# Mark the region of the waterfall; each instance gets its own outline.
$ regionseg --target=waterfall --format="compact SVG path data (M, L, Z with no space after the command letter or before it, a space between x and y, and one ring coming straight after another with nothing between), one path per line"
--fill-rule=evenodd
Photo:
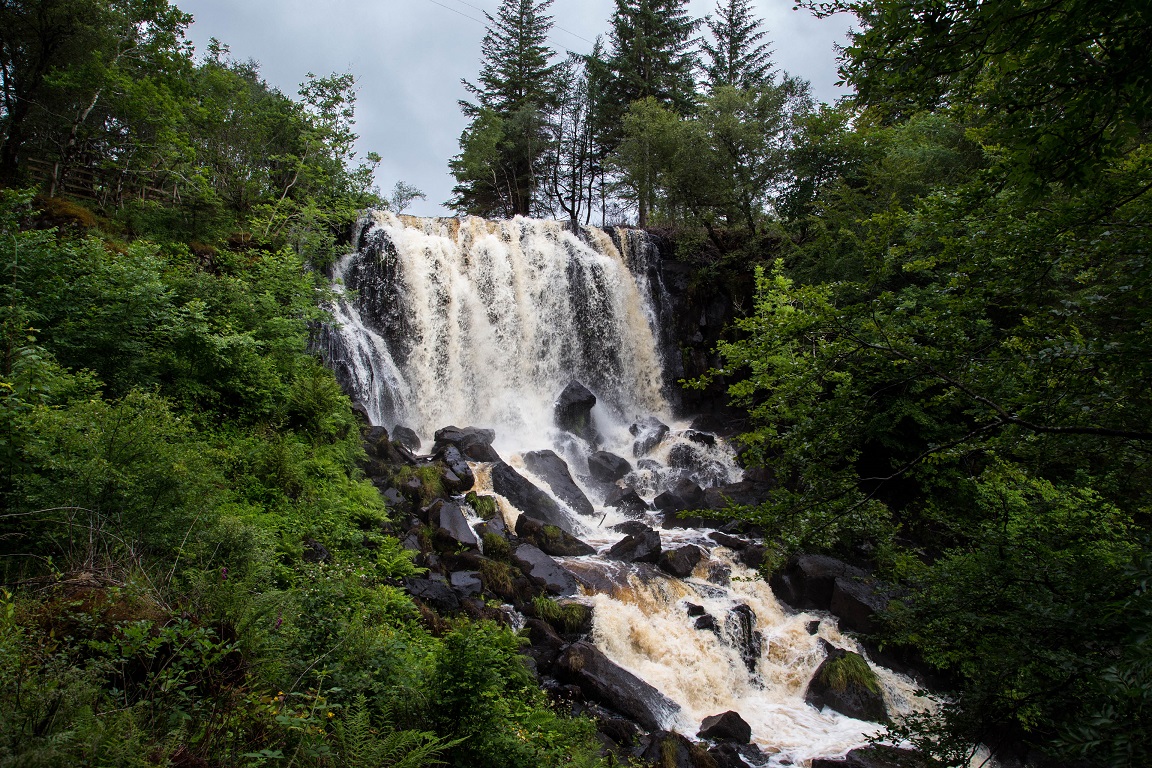
M680 707L663 725L694 738L703 718L734 709L752 726L753 738L770 765L804 764L815 757L841 755L865 743L881 727L805 704L805 686L823 657L821 639L850 650L857 646L830 617L786 610L764 582L700 529L660 530L664 549L696 544L707 554L688 579L673 578L652 566L608 561L602 555L625 536L611 526L639 517L659 530L657 517L604 505L612 487L589 479L588 455L597 448L632 458L636 465L622 482L647 502L685 478L706 489L743 479L731 448L711 435L704 438L673 418L667 377L677 375L679 360L662 358L660 351L676 348L664 327L673 305L661 281L658 249L640 231L612 231L518 218L510 221L419 219L377 211L364 220L354 239L359 248L335 265L335 326L329 329L324 352L348 392L364 406L375 425L412 427L428 447L435 431L450 424L494 429L494 449L518 472L544 490L549 485L526 466L525 452L551 449L564 458L577 485L595 507L595 516L571 514L571 528L599 554L558 559L585 587L580 599L594 606L593 642L611 661L649 683ZM556 428L553 407L559 392L575 379L598 398L592 413L600 442L594 446ZM927 706L908 679L876 666L890 712ZM634 449L638 424L666 422L651 448ZM475 465L478 492L493 493L487 465ZM522 511L499 495L497 501L510 528ZM712 632L699 629L700 610L716 623Z

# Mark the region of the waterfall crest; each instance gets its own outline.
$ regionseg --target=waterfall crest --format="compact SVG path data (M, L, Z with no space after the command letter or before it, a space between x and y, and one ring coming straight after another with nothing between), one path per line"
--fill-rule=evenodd
M575 233L561 223L518 218L509 221L417 219L376 211L362 224L361 249L338 262L335 278L345 292L333 313L342 330L329 357L339 362L342 377L376 424L390 428L399 423L412 428L425 439L447 424L466 424L496 429L498 450L514 452L550 443L553 401L569 380L578 379L596 394L606 413L623 422L644 413L669 418L661 364L653 331L656 319L610 236L590 227Z

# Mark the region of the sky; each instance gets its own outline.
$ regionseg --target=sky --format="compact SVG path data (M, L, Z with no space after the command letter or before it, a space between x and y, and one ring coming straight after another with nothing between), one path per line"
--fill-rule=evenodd
M405 212L427 216L448 215L442 204L451 197L453 182L447 161L459 152L458 139L466 124L457 103L466 96L461 79L475 80L480 67L481 43L485 30L484 10L494 15L500 0L175 0L176 5L195 17L187 34L201 55L213 36L228 46L234 59L258 61L264 80L292 97L310 72L320 75L349 71L357 77L356 123L359 157L373 150L383 157L375 178L385 195L400 179L426 192L427 201L414 201ZM811 81L815 98L830 102L847 93L837 85L835 44L845 42L852 18L844 14L819 20L806 10L793 10L794 0L754 0L755 11L764 19L777 67ZM597 35L607 36L614 0L556 0L550 10L555 23L549 41L561 56L568 51L588 54ZM697 18L714 12L716 0L691 0L688 9Z

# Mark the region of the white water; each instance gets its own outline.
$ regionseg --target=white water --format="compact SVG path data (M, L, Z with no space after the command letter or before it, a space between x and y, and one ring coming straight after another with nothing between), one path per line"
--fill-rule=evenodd
M368 223L370 236L384 239L392 246L385 257L397 277L391 299L401 320L391 330L400 343L391 345L365 324L350 301L341 301L334 314L360 352L350 359L363 400L374 422L390 428L398 423L413 428L426 441L443 425L477 426L496 429L496 449L503 455L550 445L553 401L570 380L579 379L601 399L598 418L626 424L641 413L668 417L660 362L646 309L626 264L606 233L588 228L585 242L560 223L517 218L511 221L415 219L378 211ZM346 282L359 254L341 260L336 275L338 283ZM406 359L395 359L398 345L408 347Z
M626 482L648 501L680 475L668 466L674 446L688 446L700 460L693 479L703 486L739 481L741 474L727 445L704 448L684 439L685 424L670 420L656 340L658 317L651 300L653 286L633 247L622 256L607 233L588 227L578 236L557 222L415 219L378 212L363 223L372 249L343 258L336 270L337 288L347 282L360 293L356 301L346 294L334 309L342 373L376 424L412 426L428 446L434 431L449 424L494 428L497 451L523 474L546 490L524 467L521 452L551 448L563 457L598 513L593 519L574 516L574 529L602 552L623 536L609 527L630 518L601 506L605 490L586 479L588 445L558 432L553 425L553 401L570 380L580 380L599 397L593 413L605 449L628 458L636 467L628 423L652 415L671 425L673 432L646 458L656 462L629 475ZM838 756L864 744L880 727L806 705L803 692L822 657L818 636L846 649L857 648L828 617L791 613L776 600L768 586L698 530L660 531L666 550L693 542L710 552L690 579L677 580L651 568L610 563L598 555L564 560L569 569L610 587L582 597L595 607L593 641L613 661L647 681L682 707L667 726L693 738L704 717L735 709L752 727L753 738L774 765L805 764L816 756ZM755 673L748 671L730 628L717 633L695 629L685 603L699 604L722 624L737 604L752 608L763 642ZM913 682L876 666L891 713L929 705L913 696ZM487 467L476 465L477 491L489 490ZM510 525L519 512L501 497L500 506ZM807 623L820 619L819 635L808 634Z

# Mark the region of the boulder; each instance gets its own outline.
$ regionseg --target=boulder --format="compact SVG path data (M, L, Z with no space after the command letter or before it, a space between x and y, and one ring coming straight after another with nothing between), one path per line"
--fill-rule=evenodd
M310 563L322 563L331 560L331 555L324 545L312 538L307 538L303 543L303 561Z
M750 506L763 502L771 489L771 485L745 480L737 483L716 486L708 489L704 493L704 497L701 507L717 510L725 509L731 504Z
M524 572L543 583L548 591L558 595L569 596L578 593L578 585L574 577L550 556L531 544L520 543L513 552L513 557L520 565Z
M434 438L435 442L433 450L434 456L448 446L454 446L467 458L473 461L482 462L500 461L500 457L491 446L495 436L494 430L474 427L459 428L454 426L449 426L436 431Z
M852 718L879 723L888 722L887 714L878 680L864 658L856 653L836 648L825 641L821 641L828 655L814 673L805 695L805 701L819 710L826 707Z
M479 571L458 571L450 574L450 585L457 593L465 597L472 597L479 596L482 591L482 583Z
M756 630L757 617L750 606L742 604L736 606L729 612L726 622L728 633L737 644L743 661L750 672L755 672L763 647L762 634Z
M459 545L471 548L476 548L479 542L459 506L453 502L443 499L437 499L426 510L427 518L430 523L437 526Z
M574 535L574 530L567 516L556 501L525 478L504 462L498 461L492 465L491 472L492 487L495 492L505 497L509 502L523 513L538 520L543 523L556 526Z
M580 382L573 380L561 392L554 404L555 423L561 429L584 439L593 444L599 439L590 413L596 402L596 396Z
M523 458L527 469L546 483L554 495L576 513L591 516L595 514L593 505L573 480L566 462L552 450L527 452Z
M441 614L450 614L458 612L460 608L459 598L449 585L439 579L410 578L405 580L405 585L411 595Z
M649 528L642 532L629 535L611 547L606 554L606 558L628 562L638 562L655 563L659 558L661 551L660 535Z
M630 520L625 522L611 526L611 530L630 535L635 534L643 533L652 529L641 521Z
M783 571L770 578L770 585L779 599L800 610L828 610L841 619L842 627L858 632L869 633L876 631L875 616L887 606L888 598L881 585L864 570L831 557L820 555L800 555L790 559Z
M919 754L911 750L887 746L871 746L852 750L844 758L815 758L811 764L811 768L925 768L926 762Z
M630 426L629 431L635 438L632 449L634 457L639 458L644 456L657 446L669 432L671 428L654 418L650 417Z
M371 418L365 405L359 401L355 401L352 405L351 410L358 423L363 427L371 427Z
M697 618L696 622L694 624L694 629L702 631L711 631L719 635L720 629L715 619L712 615L706 614Z
M633 469L628 461L616 455L606 451L597 451L590 456L588 460L589 473L596 480L605 483L614 483L627 475Z
M694 545L686 545L673 550L666 550L661 553L657 561L657 565L660 569L677 578L688 578L703 557L702 549Z
M422 446L422 441L416 432L410 428L400 425L395 425L392 432L394 441L402 445L414 454L419 452Z
M452 472L451 476L441 471L442 480L445 484L445 490L452 494L464 493L473 487L475 480L474 475L466 459L456 446L448 445L437 451L435 456L445 470Z
M517 519L515 531L517 536L522 540L537 547L547 554L554 556L577 556L595 554L595 549L579 539L556 526L544 524L526 515L522 515Z
M607 494L604 500L604 506L619 509L628 514L641 515L647 512L648 506L644 500L631 488L613 488Z
M716 444L716 437L712 434L693 429L684 430L683 436L690 441L708 447L714 447Z
M765 546L741 539L720 531L714 531L709 534L709 538L721 545L730 549L737 553L738 559L750 568L759 569L763 564L767 556L767 550Z
M685 605L686 612L689 617L696 617L705 615L706 611L703 606L689 602L688 601Z
M840 577L835 580L832 597L829 607L830 612L840 619L840 627L866 634L874 633L877 629L876 616L886 609L888 601L875 581L867 579Z
M665 768L714 768L715 763L704 747L691 741L682 735L674 732L663 731L652 734L650 744L640 757L649 764Z
M737 749L735 745L725 743L709 748L708 753L714 761L717 768L748 768L749 764L742 757L741 752Z
M662 529L685 528L697 529L713 527L717 524L717 520L697 515L688 514L681 510L666 509L661 516L661 525ZM660 501L660 496L655 501Z
M705 717L697 734L699 738L715 741L733 742L739 744L748 744L751 740L751 727L736 711L728 711L721 714Z
M627 716L649 731L656 731L679 710L679 706L662 694L652 686L612 662L590 643L583 641L570 644L559 657L557 665L567 679L580 686L586 698L597 701Z

